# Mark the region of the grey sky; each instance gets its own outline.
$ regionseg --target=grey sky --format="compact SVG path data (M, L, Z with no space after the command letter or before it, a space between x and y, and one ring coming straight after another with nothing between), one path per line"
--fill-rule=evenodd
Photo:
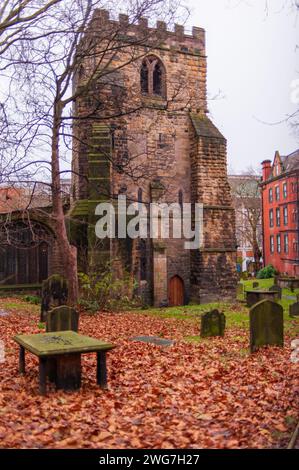
M228 162L230 172L241 172L251 165L257 167L264 158L273 158L276 149L283 154L290 153L299 147L298 139L286 123L272 126L259 122L274 123L282 121L296 109L296 105L291 103L291 82L299 77L298 51L296 52L296 42L299 43L298 33L299 19L290 8L281 8L286 0L269 0L269 13L265 13L265 0L186 0L192 11L187 27L200 26L206 28L207 38L208 72L208 89L211 96L215 95L220 89L225 98L209 102L209 108L214 121L228 140Z

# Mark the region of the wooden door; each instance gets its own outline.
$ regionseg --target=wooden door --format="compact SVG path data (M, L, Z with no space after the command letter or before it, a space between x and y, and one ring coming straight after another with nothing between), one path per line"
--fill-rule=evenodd
M175 276L170 279L169 284L169 306L180 306L184 305L184 283L182 279L178 276Z

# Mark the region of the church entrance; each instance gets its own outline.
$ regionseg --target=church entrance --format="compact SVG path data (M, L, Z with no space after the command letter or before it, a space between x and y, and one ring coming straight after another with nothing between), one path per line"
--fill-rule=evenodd
M169 282L169 306L180 306L184 305L184 283L180 276L175 275L177 276L172 277Z

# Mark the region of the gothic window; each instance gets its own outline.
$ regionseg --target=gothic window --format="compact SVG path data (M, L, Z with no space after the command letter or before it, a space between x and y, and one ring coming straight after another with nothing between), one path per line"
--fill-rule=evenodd
M143 60L140 73L140 78L141 90L142 94L158 96L165 98L165 69L161 61L157 57L153 56L148 56Z
M147 258L146 241L143 239L141 239L140 242L140 279L142 280L146 280L147 278Z
M153 90L154 94L162 96L162 71L161 65L158 61L154 67L153 74Z
M180 190L178 195L178 199L180 207L182 208L183 206L183 194L182 190Z
M149 73L148 66L146 62L147 61L143 61L141 69L140 77L141 87L141 92L144 94L150 93L148 88L149 82L148 77L149 79Z
M138 191L138 203L142 203L143 192L141 188L139 188Z

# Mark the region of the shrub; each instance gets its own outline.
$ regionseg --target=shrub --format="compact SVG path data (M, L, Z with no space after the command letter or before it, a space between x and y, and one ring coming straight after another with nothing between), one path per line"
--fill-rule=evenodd
M265 279L274 278L274 277L277 273L276 269L271 265L269 265L265 267L258 272L257 277L259 279Z
M133 293L136 286L129 273L124 273L121 279L115 279L112 271L110 265L107 265L104 270L97 272L95 271L88 274L82 273L78 274L80 289L80 294L79 305L84 309L94 313L100 310L121 310L139 305L139 299L135 297L133 300Z
M41 302L41 298L38 296L31 295L27 295L23 297L23 299L26 303L27 302L31 304L39 305Z

